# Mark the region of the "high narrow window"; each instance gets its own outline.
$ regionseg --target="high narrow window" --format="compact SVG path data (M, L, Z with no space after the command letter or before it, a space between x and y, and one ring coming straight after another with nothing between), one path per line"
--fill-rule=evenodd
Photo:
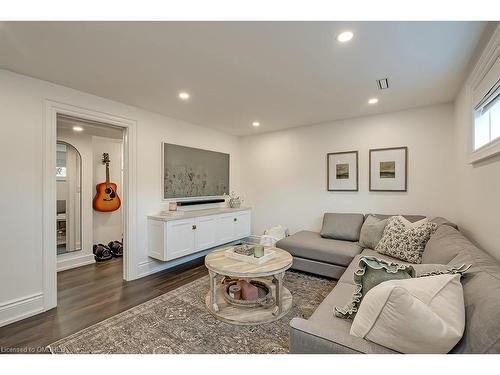
M491 143L500 137L500 81L499 79L476 106L474 113L474 150L477 150Z

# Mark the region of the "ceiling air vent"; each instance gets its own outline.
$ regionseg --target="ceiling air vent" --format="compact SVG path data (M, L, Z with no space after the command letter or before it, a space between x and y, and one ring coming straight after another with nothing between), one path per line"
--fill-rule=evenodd
M388 79L386 78L381 79L377 80L377 83L378 87L380 90L387 89L389 88Z

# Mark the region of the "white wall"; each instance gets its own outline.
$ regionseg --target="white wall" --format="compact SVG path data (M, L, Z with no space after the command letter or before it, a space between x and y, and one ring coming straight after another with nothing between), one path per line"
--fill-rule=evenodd
M292 233L303 229L320 230L323 212L362 212L422 214L430 216L443 216L454 220L452 143L453 125L453 108L451 104L447 104L394 113L360 118L247 137L242 139L242 193L245 203L253 207L253 228L255 233L260 233L267 227L279 224L287 226ZM368 149L381 147L408 146L408 192L368 192ZM326 187L326 153L331 152L359 150L359 192L327 192Z
M34 314L43 308L43 297L42 224L44 220L42 210L42 128L44 124L44 100L48 99L131 119L137 121L137 194L139 198L137 204L137 253L131 258L133 262L133 278L161 269L166 266L147 257L147 225L146 216L165 208L161 200L161 141L225 152L231 154L231 189L239 191L239 143L237 138L214 130L165 117L157 114L43 81L34 79L0 69L0 167L1 172L0 197L0 247L2 254L0 265L0 325Z
M457 186L457 198L455 203L457 223L462 231L479 246L500 260L500 236L499 232L500 226L500 155L472 165L468 163L469 152L472 141L472 106L464 87L455 101L455 120L454 137L455 151L454 156Z

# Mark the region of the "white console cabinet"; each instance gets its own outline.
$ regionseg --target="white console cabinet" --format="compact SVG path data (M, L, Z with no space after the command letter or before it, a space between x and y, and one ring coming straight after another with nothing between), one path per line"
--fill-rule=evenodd
M249 236L251 232L251 210L247 208L234 209L226 208L187 211L180 215L160 215L148 216L148 255L158 260L168 261L188 255Z

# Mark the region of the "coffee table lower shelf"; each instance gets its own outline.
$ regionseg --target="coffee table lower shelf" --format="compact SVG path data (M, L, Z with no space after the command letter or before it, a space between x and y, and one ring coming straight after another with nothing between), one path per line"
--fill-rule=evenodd
M278 310L276 306L266 307L259 306L257 307L238 307L231 304L226 301L223 296L223 285L218 285L216 292L216 299L218 307L218 312L214 311L211 305L211 292L208 292L205 299L206 306L209 312L217 318L227 323L238 325L253 325L273 322L280 319L289 312L292 305L292 296L290 292L286 287L282 286L282 306L281 313L277 313ZM275 286L271 285L273 296L276 296Z

